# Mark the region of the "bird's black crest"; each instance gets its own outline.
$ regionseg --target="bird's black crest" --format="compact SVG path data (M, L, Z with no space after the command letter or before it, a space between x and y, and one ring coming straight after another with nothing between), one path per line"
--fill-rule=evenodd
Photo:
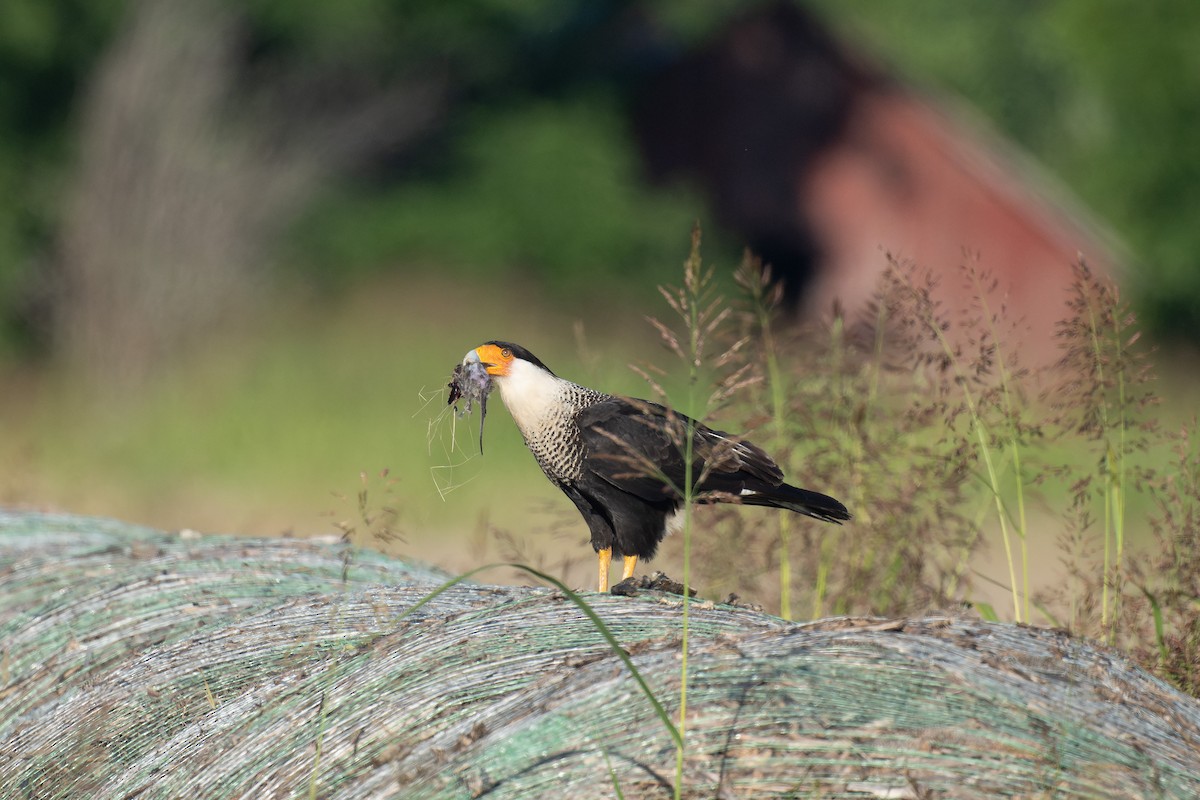
M552 375L555 374L544 363L529 351L523 347L514 343L497 340L492 340L484 344L493 345L511 350L514 356L531 363L543 369Z

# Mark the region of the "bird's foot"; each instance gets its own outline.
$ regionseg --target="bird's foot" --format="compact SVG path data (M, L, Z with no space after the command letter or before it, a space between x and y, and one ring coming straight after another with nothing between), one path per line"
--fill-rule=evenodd
M663 573L657 571L650 576L628 577L617 584L610 589L611 594L623 596L636 596L641 591L656 591L671 594L684 595L684 587L682 583L675 581ZM694 588L688 586L688 596L695 597L697 593Z

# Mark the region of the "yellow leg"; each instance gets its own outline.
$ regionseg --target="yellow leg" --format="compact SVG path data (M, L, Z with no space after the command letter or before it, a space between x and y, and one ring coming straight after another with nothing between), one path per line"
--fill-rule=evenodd
M634 555L625 555L624 560L623 573L622 580L627 579L633 576L639 556Z
M599 579L599 592L604 593L608 591L608 579L609 567L612 557L612 548L604 548L598 551L599 567L598 577Z

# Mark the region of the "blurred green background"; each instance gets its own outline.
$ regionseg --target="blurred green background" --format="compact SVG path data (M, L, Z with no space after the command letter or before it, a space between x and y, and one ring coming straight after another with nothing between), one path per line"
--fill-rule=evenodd
M626 363L646 359L655 335L642 316L664 311L654 285L677 280L693 219L705 225L707 261L732 270L744 243L715 225L702 195L687 186L651 188L642 177L626 114L643 68L700 41L750 4L544 0L289 0L156 2L7 0L0 22L0 503L111 515L165 527L262 534L336 532L333 522L352 518L363 472L374 504L394 503L411 550L453 566L461 541L491 525L523 529L561 525L562 501L534 466L497 399L492 406L484 457L479 458L477 416L452 425L441 390L464 351L491 337L520 341L563 375L625 393L644 391ZM1125 289L1157 337L1189 345L1200 325L1200 146L1200 5L1191 3L821 0L806 4L845 39L920 87L958 97L1070 187L1128 248Z

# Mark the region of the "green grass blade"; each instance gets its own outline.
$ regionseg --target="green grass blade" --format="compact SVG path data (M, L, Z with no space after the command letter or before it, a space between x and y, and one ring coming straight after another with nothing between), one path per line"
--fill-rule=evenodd
M994 608L991 604L981 601L972 601L971 606L978 611L982 619L991 622L999 622L1000 620Z
M1067 626L1063 625L1059 618L1053 614L1045 604L1034 600L1032 603L1033 607L1041 613L1052 627L1061 628L1066 628Z
M601 752L603 756L613 787L617 800L624 800L624 796L620 786L619 780L616 771L612 765L608 753L606 749L601 748Z
M1160 662L1164 664L1169 660L1169 651L1165 638L1165 625L1161 605L1154 594L1142 587L1141 591L1151 606L1154 624L1156 642L1159 650Z
M492 568L505 567L521 570L553 585L565 594L588 618L606 641L613 652L626 666L678 747L683 747L682 735L633 662L629 655L620 645L608 627L599 616L581 596L557 579L530 566L516 563L492 563L476 568L445 582L397 617L397 621L402 620L447 590L481 572Z

